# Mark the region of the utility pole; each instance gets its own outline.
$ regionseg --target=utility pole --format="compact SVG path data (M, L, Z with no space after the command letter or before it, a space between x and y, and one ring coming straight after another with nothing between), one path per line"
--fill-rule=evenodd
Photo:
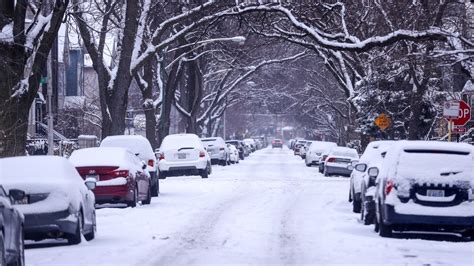
M223 117L223 121L224 119L223 124L223 137L225 141L226 139L226 107L224 110Z
M53 108L52 104L53 82L52 78L53 74L53 69L52 65L53 63L52 52L50 52L48 56L47 65L47 112L48 134L48 155L54 155L54 148L53 125ZM51 1L46 1L45 6L46 6L45 11L48 15L52 7Z

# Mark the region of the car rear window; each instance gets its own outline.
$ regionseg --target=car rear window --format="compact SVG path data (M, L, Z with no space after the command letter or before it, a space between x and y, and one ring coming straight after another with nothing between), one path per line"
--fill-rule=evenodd
M460 155L466 155L466 156L470 154L470 152L464 151L447 150L443 150L425 149L405 149L404 152L409 153L428 154L441 154Z

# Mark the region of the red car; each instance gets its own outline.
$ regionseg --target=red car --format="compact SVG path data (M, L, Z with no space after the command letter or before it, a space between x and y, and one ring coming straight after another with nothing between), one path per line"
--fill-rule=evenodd
M143 205L150 204L151 198L151 194L150 175L146 169L147 165L135 155L125 148L111 147L101 147L97 148L90 148L77 150L73 152L69 160L76 168L83 179L93 178L97 181L96 188L92 191L94 192L97 204L112 203L124 203L131 207L135 207L140 200Z
M278 147L276 148L281 148L283 147L283 143L281 139L274 139L272 142L272 148Z

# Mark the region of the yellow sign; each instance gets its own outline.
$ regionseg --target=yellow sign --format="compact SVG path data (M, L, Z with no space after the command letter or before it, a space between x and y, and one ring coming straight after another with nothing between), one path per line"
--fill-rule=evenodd
M376 125L383 131L389 127L390 127L391 123L391 120L386 114L382 113L375 119L375 125Z

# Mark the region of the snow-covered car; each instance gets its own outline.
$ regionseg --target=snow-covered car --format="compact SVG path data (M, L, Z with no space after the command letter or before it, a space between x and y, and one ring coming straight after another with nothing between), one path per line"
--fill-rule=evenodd
M19 201L23 199L25 192L20 190L11 190L8 195L0 184L0 265L13 265L22 266L25 264L24 253L24 242L23 229L24 217L17 209L13 207L13 201L17 200Z
M333 142L317 141L313 141L309 147L308 146L308 150L306 153L305 162L306 166L310 167L313 165L318 165L323 153L329 153L329 152L332 148L337 147L337 144Z
M400 231L452 231L460 233L474 240L474 150L472 146L464 143L453 143L430 141L399 141L391 146L388 150L376 181L377 185L375 194L376 210L375 228L381 236L386 237L391 236L393 230Z
M300 155L301 149L306 143L306 140L299 140L295 143L294 148L294 155Z
M251 152L255 152L257 149L256 143L254 139L248 138L247 139L243 139L243 143L249 146L251 150Z
M150 175L151 181L151 194L153 198L159 195L159 186L158 167L157 163L156 156L150 143L145 137L138 135L120 135L116 136L109 136L103 139L99 147L121 147L126 148L139 157L143 161L147 164L147 169Z
M364 151L357 164L354 165L354 169L351 174L350 178L349 197L349 202L353 202L352 203L353 212L360 213L362 205L361 196L362 182L367 175L368 166L371 162L376 163L382 159L381 151L386 151L386 148L393 144L395 141L374 141L370 142Z
M360 213L361 213L361 220L364 225L369 225L375 223L375 193L376 189L375 184L376 186L376 180L379 174L379 170L383 162L383 158L381 161L375 162L373 161L366 166L368 167L366 176L364 177L363 188L361 192L361 205L362 205Z
M235 146L231 144L227 144L230 152L230 161L232 164L239 163L240 158L239 155L239 151Z
M305 160L307 152L309 147L313 141L312 140L308 140L300 149L300 153L299 154L301 158Z
M214 164L221 164L219 165L225 166L230 164L230 151L227 145L224 140L220 137L212 137L210 138L202 138L201 140L204 145L205 145L207 152L211 158L211 163Z
M238 150L239 152L239 156L240 160L244 160L248 155L249 153L245 146L241 140L228 140L227 139L226 144L230 144L235 146Z
M332 148L330 149L324 150L321 155L319 161L318 166L318 170L320 173L324 173L324 168L326 159L330 152Z
M25 198L14 201L14 205L24 216L24 233L25 239L38 240L49 238L66 238L70 244L79 244L83 235L87 241L94 239L96 228L95 197L91 190L95 187L95 180L83 180L72 164L66 158L55 156L25 156L0 159L0 180L6 190L18 189L25 192Z
M343 147L334 147L330 152L327 157L325 161L324 168L324 176L330 176L335 174L338 175L345 176L349 177L352 171L348 167L353 161L357 161L359 158L357 150L351 148Z
M74 165L81 176L84 180L91 179L96 180L96 186L94 192L97 204L113 203L124 203L131 207L136 207L139 201L145 205L150 204L151 200L151 180L145 164L140 158L126 148L114 147L97 147L76 150L70 156L69 161Z
M280 139L273 139L272 142L272 148L282 148L283 146L283 141Z
M212 173L211 159L202 142L196 134L173 134L165 137L161 145L160 149L158 166L160 172L160 176L165 177L169 176L190 175L199 175L203 178L208 178L208 175Z

